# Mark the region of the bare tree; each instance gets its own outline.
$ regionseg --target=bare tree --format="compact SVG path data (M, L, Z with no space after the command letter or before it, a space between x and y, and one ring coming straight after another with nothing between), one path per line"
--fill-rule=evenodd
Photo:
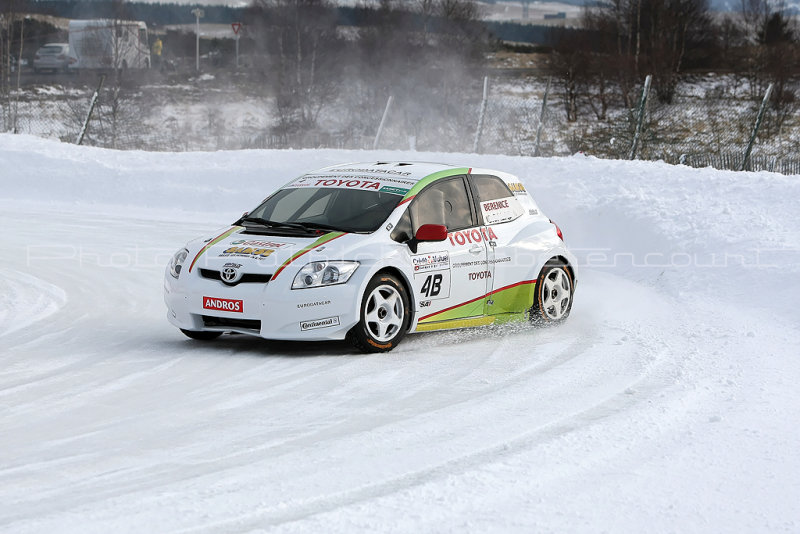
M770 83L774 85L771 102L771 113L767 116L760 135L770 135L780 130L786 119L798 109L798 84L800 80L800 51L799 34L795 19L791 16L782 0L742 0L740 16L742 32L746 40L744 59L740 72L748 82L751 96L755 101L762 96Z
M660 101L668 103L672 101L683 67L687 52L712 29L707 0L612 0L587 11L584 17L584 27L601 35L599 46L592 47L617 69L617 77L625 102L629 107L633 104L632 91L644 74L652 74L655 81L655 91Z
M276 109L280 123L279 129L282 134L296 134L310 131L316 127L319 116L326 104L335 98L338 92L341 68L339 61L345 42L337 32L335 12L327 0L256 0L250 9L251 26L255 26L255 34L260 36L258 45L265 53L261 67L275 97Z
M2 112L2 131L15 131L17 126L16 121L16 101L13 96L15 87L19 88L19 78L22 60L23 42L24 16L27 3L23 0L4 0L0 9L0 101L0 112Z

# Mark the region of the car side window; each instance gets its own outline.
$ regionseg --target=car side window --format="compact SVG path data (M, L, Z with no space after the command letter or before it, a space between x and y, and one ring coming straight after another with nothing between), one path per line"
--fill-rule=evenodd
M424 224L444 224L449 231L457 230L475 226L465 182L462 177L435 182L417 196L410 209L412 222L415 230Z
M477 198L477 208L483 220L482 224L497 224L515 220L523 214L524 210L505 182L498 177L489 175L476 175L471 177L474 193Z
M408 208L403 214L395 227L392 231L391 236L392 239L401 243L410 240L413 236L413 232L410 215L410 211Z
M486 175L476 175L471 177L479 200L481 202L506 198L514 196L504 181L497 177Z

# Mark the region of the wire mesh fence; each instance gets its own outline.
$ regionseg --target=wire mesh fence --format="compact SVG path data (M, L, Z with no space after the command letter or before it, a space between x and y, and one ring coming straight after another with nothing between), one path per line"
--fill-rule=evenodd
M98 103L89 120L84 144L109 148L166 151L211 150L253 148L309 148L372 149L380 120L387 113L378 148L427 151L476 152L528 156L563 156L580 152L606 158L629 159L640 111L642 118L636 158L701 167L761 170L800 175L796 146L800 145L800 123L795 109L768 108L753 145L752 154L745 163L745 152L754 129L761 96L729 82L709 81L683 85L669 105L650 97L643 110L611 105L600 112L588 97L583 100L573 120L568 120L564 89L556 80L530 79L490 79L484 100L482 78L473 83L395 99L387 111L385 99L374 99L372 104L353 111L353 102L341 97L327 102L314 128L296 131L282 129L269 96L225 97L194 93L178 96L170 87L152 88L145 86L126 91L111 87L100 91ZM0 126L5 130L75 142L87 113L93 88L47 88L13 95L0 106Z

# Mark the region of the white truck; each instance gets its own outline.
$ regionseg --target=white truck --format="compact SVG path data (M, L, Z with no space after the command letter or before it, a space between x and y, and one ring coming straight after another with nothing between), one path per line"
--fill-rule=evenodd
M149 68L151 64L147 27L143 21L129 21L113 19L95 19L93 20L70 20L69 28L70 69L78 70L89 69L140 69Z

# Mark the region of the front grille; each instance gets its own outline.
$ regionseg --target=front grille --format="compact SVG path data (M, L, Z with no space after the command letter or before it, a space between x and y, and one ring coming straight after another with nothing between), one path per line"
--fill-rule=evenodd
M201 277L214 280L221 281L227 285L235 286L240 283L259 283L266 284L271 280L272 274L265 274L245 273L236 283L229 283L222 280L220 271L209 269L204 269L199 269Z
M252 330L260 332L261 328L261 321L257 320L230 318L209 316L203 315L202 318L204 326L208 327L231 328L236 328Z

